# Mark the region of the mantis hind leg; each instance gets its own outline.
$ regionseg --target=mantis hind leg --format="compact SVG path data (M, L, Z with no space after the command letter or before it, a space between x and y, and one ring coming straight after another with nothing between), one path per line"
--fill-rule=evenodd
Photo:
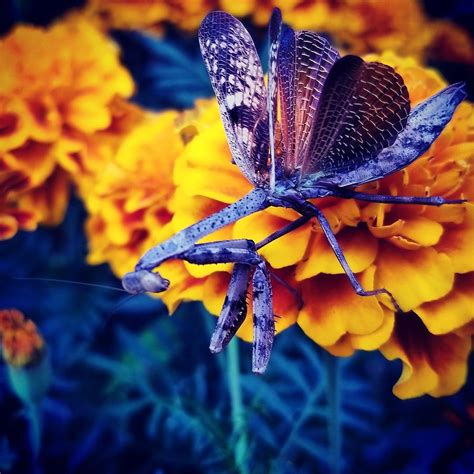
M388 296L397 312L402 312L402 309L390 291L385 288L380 288L372 290L365 290L350 267L338 242L336 237L331 228L329 223L322 212L314 205L306 201L301 200L294 203L294 209L305 215L311 214L315 216L319 222L324 233L336 257L341 265L356 293L361 296L376 296L384 294Z
M332 195L343 198L348 199L352 198L364 201L391 204L409 204L420 205L437 206L453 204L461 204L467 201L466 199L447 199L441 196L428 196L424 197L410 196L399 196L372 194L358 192L348 188L335 188L331 190Z

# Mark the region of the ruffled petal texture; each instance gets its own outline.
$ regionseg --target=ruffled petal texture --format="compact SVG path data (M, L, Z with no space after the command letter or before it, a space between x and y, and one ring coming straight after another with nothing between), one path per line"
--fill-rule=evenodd
M143 114L124 101L133 93L134 86L130 74L118 62L118 48L84 16L75 14L46 28L19 25L0 41L0 67L2 71L0 82L0 239L12 238L19 230L34 230L38 224L56 225L61 222L69 199L71 182L101 167L101 163L111 152L110 139L120 140L121 132L118 122L123 122L124 110L130 116ZM109 143L104 140L107 135Z

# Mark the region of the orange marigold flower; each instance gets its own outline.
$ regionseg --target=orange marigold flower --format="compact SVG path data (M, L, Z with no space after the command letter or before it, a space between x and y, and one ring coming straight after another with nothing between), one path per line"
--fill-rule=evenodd
M123 275L133 266L135 261L154 243L170 237L175 231L172 222L175 194L175 186L173 180L173 170L176 159L184 148L184 141L176 126L179 115L175 110L158 114L148 114L141 123L124 136L115 154L104 168L94 178L92 186L86 178L88 192L82 193L89 215L86 227L90 250L87 262L94 264L109 262L116 275ZM172 312L186 294L186 289L193 285L192 277L186 272L182 263L168 265L175 283L174 288L162 297ZM190 294L189 298L199 299Z
M297 322L311 339L334 354L349 355L357 349L382 351L388 359L401 358L405 368L401 379L393 391L402 398L428 393L437 396L455 392L464 382L471 335L474 329L472 307L474 263L470 255L474 231L474 204L452 205L435 208L426 206L388 205L333 198L315 200L329 221L351 266L367 289L387 287L408 314L395 316L391 303L384 298L356 296L318 225L310 223L260 249L273 272L301 294L305 305L301 307L288 289L274 279L274 307L278 332ZM128 135L118 156L100 182L99 191L88 203L91 215L87 226L91 245L90 261L97 264L108 260L119 277L130 270L145 249L233 202L251 190L251 185L232 163L216 102L200 101L196 109L179 116L174 111L159 115ZM463 102L448 126L427 152L408 168L384 179L363 186L362 190L398 195L440 195L451 198L472 197L474 146L474 106ZM161 295L171 312L184 299L201 300L212 314L219 314L226 293L231 265L199 266L172 260L160 266L160 273L171 280L171 287ZM258 241L297 218L296 213L290 209L270 208L217 231L203 240L248 238ZM445 83L436 71L422 67L413 59L403 59L391 53L367 58L392 65L404 77L413 105L442 89ZM251 317L247 319L237 333L249 341L252 336ZM458 348L441 365L440 352L454 345ZM414 338L409 340L404 337L413 325ZM125 152L127 160L120 158Z
M2 72L0 79L0 239L12 237L18 229L33 230L38 223L57 224L62 219L69 195L69 179L66 172L76 173L92 165L93 159L81 160L80 150L87 147L91 136L114 126L116 103L133 94L133 83L129 74L118 62L118 48L83 17L74 15L45 29L31 26L20 25L0 41L0 65Z
M431 20L424 11L421 0L392 0L388 2L377 0L278 0L268 1L246 0L237 2L230 0L200 0L196 2L153 0L89 0L87 11L95 18L99 18L108 28L136 28L151 27L160 31L165 23L170 23L187 30L196 30L207 13L213 10L223 10L237 17L250 17L258 26L266 26L273 7L280 7L286 22L296 30L303 29L329 33L336 43L351 53L362 54L374 51L380 52L389 49L404 55L427 56L458 62L474 63L474 53L473 42L467 31L449 21Z
M44 350L44 341L39 333L35 324L30 320L25 320L24 316L20 311L11 309L0 310L0 344L2 347L2 353L5 360L9 365L16 367L21 367L33 364L39 361L43 354Z
M274 3L282 9L283 17L294 29L306 29L330 33L336 43L351 53L360 54L376 51L393 50L402 55L442 57L457 62L474 62L473 42L467 31L449 21L431 20L424 11L422 2L415 0L392 0L388 3L377 0L342 0L335 2L331 0L298 1L288 0ZM272 5L254 1L249 10L258 24L265 25L270 15ZM231 14L235 9L237 15L241 6L235 7L236 2L221 0ZM436 49L435 45L443 45L443 50Z
M216 8L218 2L210 0L199 0L191 2L184 0L174 0L170 1L158 0L142 0L138 1L132 0L89 0L86 10L88 14L94 17L98 17L103 24L109 28L146 28L151 27L160 32L164 23L170 23L176 25L185 30L196 30L199 26L206 13Z

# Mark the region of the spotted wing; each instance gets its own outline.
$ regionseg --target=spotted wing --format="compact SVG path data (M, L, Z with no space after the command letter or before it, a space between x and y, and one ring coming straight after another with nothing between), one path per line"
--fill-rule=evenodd
M372 159L395 141L398 135L405 127L410 111L410 106L408 92L402 78L389 66L379 63L366 63L359 57L350 55L338 60L331 70L324 85L316 115L317 127L313 130L308 150L301 172L302 176L316 174L323 176L346 173L361 166L368 160Z
M238 165L243 174L255 185L263 183L268 177L268 131L267 96L261 64L252 39L242 24L235 18L223 12L217 11L207 15L199 29L199 40L201 51L219 106L221 116L234 162Z

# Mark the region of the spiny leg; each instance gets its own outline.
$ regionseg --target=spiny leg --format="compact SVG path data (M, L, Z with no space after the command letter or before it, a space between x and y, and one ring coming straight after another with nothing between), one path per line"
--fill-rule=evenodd
M246 297L250 277L253 269L253 315L254 329L252 367L253 372L262 373L266 370L271 352L275 330L272 299L271 281L265 262L256 251L254 242L247 240L213 242L209 244L198 244L192 249L182 254L180 258L195 264L224 263L235 263L227 294L216 329L211 338L210 349L214 352L220 352L224 346L228 343L245 319L247 306Z
M250 279L252 275L253 267L246 264L236 263L233 269L226 296L214 331L212 335L209 348L214 353L219 353L228 344L244 321L247 313L247 296Z
M389 296L397 312L402 312L402 311L398 303L391 293L391 292L384 288L377 289L368 291L364 290L348 263L331 228L329 223L322 212L314 205L309 202L303 200L293 201L295 210L303 214L307 215L311 213L317 218L326 237L336 257L341 265L349 280L358 295L363 296L375 296L385 294Z
M264 372L268 364L273 344L275 329L273 310L271 281L264 261L263 260L256 266L253 277L253 323L254 327L253 338L252 365L252 372L260 374Z
M333 188L331 191L333 196L349 199L354 198L360 200L372 202L392 204L411 204L435 206L440 206L446 204L462 204L468 200L463 199L455 199L451 200L438 196L417 197L415 196L397 196L373 194L369 194L355 191L351 189L341 188Z
M235 263L227 295L214 333L211 339L210 348L212 352L220 352L231 339L245 319L246 311L246 296L252 271L255 267L254 280L257 284L257 290L253 292L257 302L254 306L254 320L255 324L253 366L255 372L261 373L265 370L272 347L274 331L274 326L270 278L263 259L259 256L256 250L266 245L289 232L305 224L312 216L303 216L272 234L257 244L250 240L243 239L212 242L203 244L195 244L190 248L183 252L175 254L174 257L196 264L225 263ZM129 289L136 293L142 292L144 287L147 291L163 291L168 288L170 282L159 275L148 270L140 270L126 275L125 280ZM271 337L262 329L272 326ZM261 302L267 300L267 307ZM301 298L297 298L301 305ZM271 322L268 320L271 313Z
M233 203L221 210L184 229L162 243L151 249L140 259L136 266L136 270L151 270L164 261L192 248L197 241L228 224L268 207L267 200L267 193L264 189L256 188L238 201Z
M211 248L228 248L232 246L236 248L244 248L257 250L261 248L288 233L300 227L310 220L312 216L301 216L301 217L280 229L274 232L264 239L255 244L251 240L240 239L212 242L204 244L196 244L195 248L203 245L207 246L211 251ZM304 303L299 292L292 287L276 274L277 273L272 272L273 278L291 293L297 303L299 309L302 309ZM232 284L232 277L229 286L229 291ZM215 351L212 346L210 350ZM229 342L232 336L231 336L227 342Z
M160 273L151 271L166 260L176 257L193 248L195 242L221 228L246 216L268 207L268 192L261 188L256 188L238 201L226 207L220 211L184 229L160 244L147 251L138 262L134 271L126 274L122 280L122 284L125 290L133 294L148 292L160 292L166 290L169 285L169 281L161 277Z
M175 257L198 265L226 263L240 263L255 266L260 263L262 259L256 251L255 243L251 240L243 239L237 239L233 240L226 240L200 244L196 244L193 248Z

